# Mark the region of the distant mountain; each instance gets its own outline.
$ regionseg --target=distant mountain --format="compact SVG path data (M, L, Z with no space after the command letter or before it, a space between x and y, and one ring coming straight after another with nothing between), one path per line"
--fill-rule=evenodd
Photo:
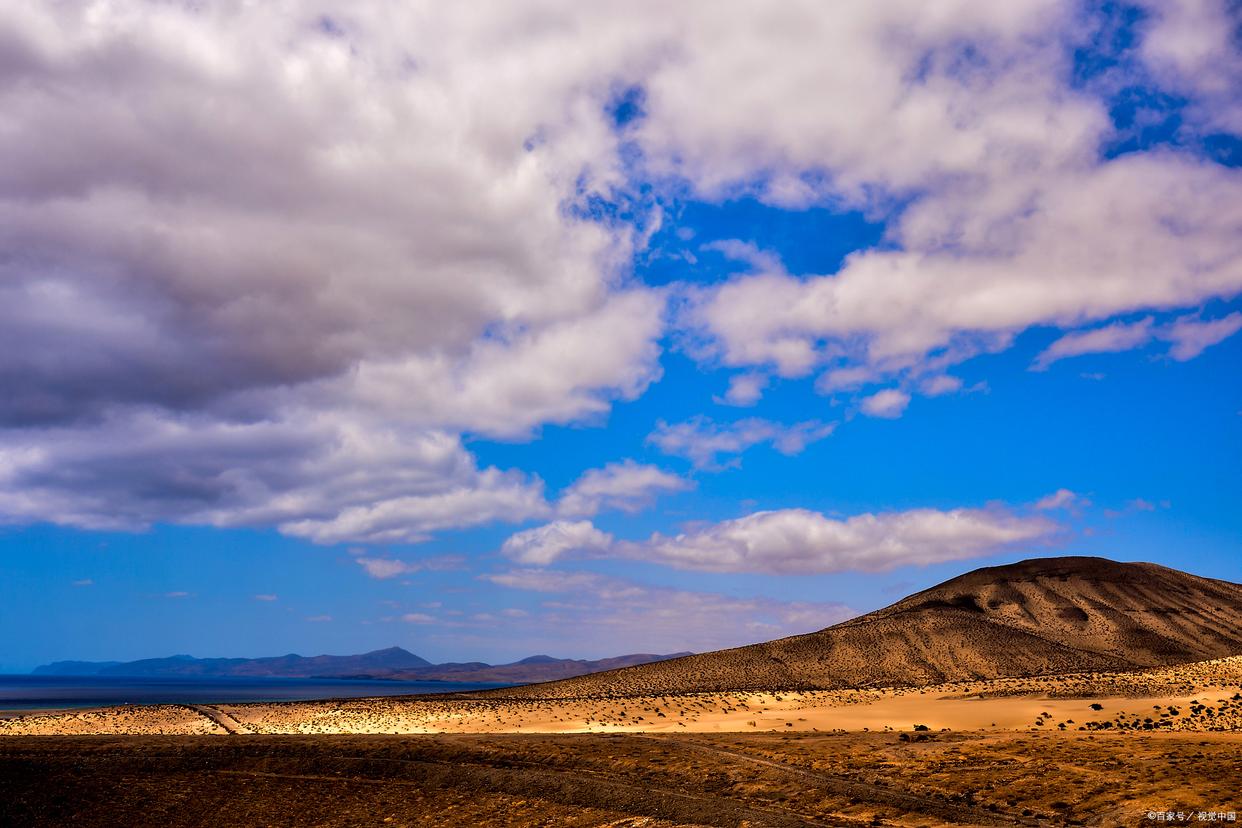
M1197 576L1149 563L1119 563L1099 557L1042 558L970 572L871 613L810 634L507 691L517 696L550 698L602 694L653 694L744 689L828 689L887 686L917 686L942 682L1076 672L1121 670L1192 662L1242 654L1242 585Z
M446 664L400 672L382 677L412 680L435 680L469 682L492 682L520 684L551 681L582 676L594 673L684 657L691 653L683 652L669 655L647 654L633 654L597 660L559 659L544 655L533 656L511 664L493 666L479 663L463 664Z
M511 664L495 665L479 662L434 664L399 647L393 647L360 655L304 657L296 654L263 658L199 658L183 655L124 662L63 661L37 667L33 672L38 675L160 677L279 677L358 678L421 681L524 683L577 677L601 670L609 670L689 655L685 652L671 655L635 654L593 661L554 658L546 655L533 656Z
M392 647L360 655L340 656L325 655L306 657L295 654L254 659L236 658L196 658L186 654L128 662L58 662L36 668L34 673L45 675L89 675L145 677L157 676L172 677L325 677L392 672L433 666L430 662L399 647Z

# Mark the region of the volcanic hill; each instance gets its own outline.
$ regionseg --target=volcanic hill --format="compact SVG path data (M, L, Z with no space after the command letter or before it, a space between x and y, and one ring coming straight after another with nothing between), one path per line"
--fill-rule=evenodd
M1242 654L1242 585L1200 577L1150 563L1121 563L1091 556L1035 559L972 571L871 613L813 633L549 683L498 691L497 695L548 698L580 696L681 693L694 691L827 689L929 685L943 682L1162 666Z

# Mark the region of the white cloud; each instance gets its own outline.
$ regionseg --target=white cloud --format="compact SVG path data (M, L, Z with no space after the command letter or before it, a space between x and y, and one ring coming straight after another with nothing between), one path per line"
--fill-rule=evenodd
M85 579L80 579L72 581L72 585L76 587L85 587L92 586L95 582L91 579L87 578Z
M1242 230L1242 209L1209 210L1207 204L1242 204L1242 175L1180 156L1130 154L1097 167L1079 168L1031 181L1025 192L1016 180L979 183L1003 191L973 202L965 194L939 193L911 206L900 223L904 249L862 252L849 258L841 271L831 276L796 278L782 272L747 273L698 298L697 317L727 365L774 364L786 373L803 374L832 354L850 364L836 370L855 381L876 381L884 376L931 372L985 351L1007 347L1015 333L1035 325L1071 326L1150 308L1194 307L1213 297L1231 295L1242 289L1242 261L1234 245ZM1143 327L1111 330L1094 343L1074 335L1048 357L1073 354L1075 344L1120 348L1127 343L1106 341L1109 335L1125 334L1142 339ZM1001 208L1011 198L1040 203L1040 210L1013 216ZM962 240L946 249L937 240L950 231Z
M599 469L588 470L566 489L557 504L557 512L566 516L591 516L603 509L617 509L623 511L635 511L650 503L656 495L686 490L693 485L690 481L654 466L639 464L630 459L617 463L611 463Z
M1108 353L1126 351L1146 345L1153 337L1153 319L1149 317L1133 323L1116 323L1092 330L1071 332L1056 340L1037 356L1032 368L1043 371L1054 362L1065 358L1094 353Z
M313 623L325 623L334 621L332 615L323 614L318 615L305 617L305 621Z
M1242 330L1242 312L1234 312L1220 319L1205 321L1192 317L1184 317L1179 319L1161 335L1173 343L1168 354L1175 360L1184 361L1195 358L1207 348L1220 342Z
M820 387L826 391L939 371L981 352L1008 347L1017 333L1036 325L1073 329L1138 312L1189 308L1242 291L1242 174L1174 150L1137 152L1102 160L1100 148L1113 132L1103 100L1068 86L1070 44L1082 37L1085 20L1078 4L1051 2L913 7L888 3L817 16L801 9L753 11L749 40L733 30L733 17L690 35L679 63L653 83L646 134L668 164L710 194L748 188L770 204L840 203L841 199L884 210L890 198L911 199L879 248L851 254L837 273L794 276L770 256L740 256L751 268L717 287L692 292L690 316L717 361L732 367L769 367L788 377L828 368ZM1157 13L1162 22L1144 31L1152 47L1189 77L1209 79L1217 94L1231 94L1238 51L1227 44L1233 27L1222 24L1223 4L1185 0ZM780 33L781 59L762 60L771 44L752 32ZM817 106L805 105L807 83L815 85Z
M801 453L808 444L826 438L834 431L836 424L811 421L788 425L755 418L745 419L725 424L719 424L700 416L681 423L669 424L661 421L647 440L666 454L688 458L697 468L717 469L737 463L736 457L751 447L763 443L769 443L782 454L793 455Z
M423 613L406 613L401 616L401 620L407 623L420 624L432 624L437 623L437 619L433 616Z
M1236 133L1242 132L1242 104L1238 102L1237 90L1242 84L1242 54L1237 47L1238 14L1236 5L1224 0L1150 0L1143 3L1149 17L1144 26L1144 36L1140 44L1141 55L1166 89L1177 90L1191 98L1190 117L1204 122L1208 128Z
M91 426L69 426L41 431L38 444L18 447L0 445L0 513L7 521L42 520L86 528L139 529L154 521L220 526L275 525L284 533L326 543L345 541L415 542L440 529L499 521L517 522L549 515L541 482L517 472L478 467L457 436L418 429L404 431L335 417L301 414L286 420L235 424L151 413L107 420Z
M604 557L637 559L688 569L718 572L758 572L774 574L801 574L849 571L883 571L902 566L923 565L990 555L1018 545L1047 543L1060 529L1059 525L1043 517L1018 514L1001 508L956 510L917 509L879 514L866 513L839 520L804 508L765 511L713 524L701 524L672 537L656 533L641 541L617 540L586 522L570 523L561 521L512 535L503 545L502 553L520 563L543 567L567 557ZM552 592L587 588L593 583L586 574L529 568L484 577L491 581L516 588ZM1062 508L1083 502L1066 489L1035 503L1035 510Z
M1054 492L1039 499L1034 505L1035 510L1053 510L1066 508L1080 501L1078 496L1072 491L1068 489L1062 488Z
M943 374L930 377L922 382L919 387L920 391L926 396L933 397L955 393L963 387L963 381L957 377Z
M501 552L510 558L524 564L547 565L569 553L589 553L607 549L612 544L612 536L595 528L590 521L559 521L516 533L508 538L502 545Z
M171 591L164 594L164 597L174 599L180 599L190 597L191 593L184 591Z
M354 560L363 568L370 577L378 579L386 579L409 573L418 571L418 567L396 559L388 559L359 557Z
M612 398L633 399L660 375L656 341L662 330L663 297L654 291L632 290L615 296L597 310L538 329L477 341L466 356L454 360L442 354L413 356L401 361L367 362L343 380L331 383L331 394L367 403L368 409L389 412L391 416L439 427L447 426L503 437L522 436L541 423L574 421L606 412Z
M513 570L479 576L484 580L510 588L540 592L569 592L596 588L607 581L601 576L590 573L543 569L528 569Z
M256 594L253 596L254 600L265 602L274 602L278 600L278 596L276 594L264 593L262 594Z
M1156 326L1150 317L1131 323L1116 323L1092 330L1072 332L1055 341L1037 357L1033 367L1037 370L1046 369L1052 362L1069 357L1092 353L1119 352L1141 347L1156 339L1166 340L1172 343L1168 354L1177 361L1185 361L1195 358L1207 348L1220 342L1242 329L1242 312L1235 312L1216 320L1204 320L1195 315L1182 316L1169 325Z
M769 381L767 376L757 373L734 374L730 379L728 388L724 396L717 401L730 405L742 407L754 406L760 399Z
M444 528L550 517L540 482L516 471L480 467L460 443L461 433L523 438L544 424L599 420L614 400L635 398L658 376L665 295L637 285L626 269L659 217L635 206L647 227L614 218L596 203L624 198L630 172L709 200L750 195L771 206L856 206L893 219L883 246L851 255L837 273L792 276L773 255L742 243L714 245L752 268L722 284L680 294L705 353L748 376L756 372L908 387L1040 324L1072 331L1134 313L1192 309L1242 291L1242 173L1177 152L1137 152L1102 161L1099 146L1113 130L1103 101L1066 83L1083 10L1068 0L899 0L878 4L674 3L581 4L562 0L488 5L355 2L342 9L296 2L18 4L1 19L0 248L20 252L0 264L0 521L131 528L157 521L270 526L319 541L416 541ZM1202 123L1236 124L1237 57L1221 3L1180 0L1157 7L1140 43L1141 57L1161 81L1184 91ZM684 435L680 451L705 466L754 444L728 431ZM641 87L644 116L618 133L605 108L617 89ZM760 439L794 452L828 425ZM1182 359L1211 336L1185 329L1170 354ZM755 380L737 380L726 401L757 400Z
M857 515L841 521L802 508L752 513L744 517L701 527L668 538L658 533L645 542L618 544L614 554L671 565L680 568L720 572L757 572L783 574L825 573L850 570L882 571L901 566L922 565L989 555L1017 545L1042 543L1057 531L1057 525L1040 517L1025 517L1002 510L955 509L947 511L916 509L903 512Z
M378 579L387 579L402 575L414 574L423 571L438 571L460 568L465 564L464 558L457 556L442 556L422 559L415 561L406 561L393 558L382 558L359 556L354 559L370 577Z
M632 399L657 377L664 296L628 282L622 270L634 245L634 228L588 217L582 206L619 185L616 136L603 109L624 51L566 49L582 35L554 28L535 38L526 11L501 7L486 15L361 2L333 11L298 3L214 4L23 5L0 21L1 102L10 128L0 135L0 246L22 252L0 266L0 521L134 529L155 522L267 525L317 541L417 541L440 529L546 516L542 485L518 472L477 468L457 432L522 437L545 423L599 418L615 399ZM595 29L582 15L570 28Z
M901 389L892 388L880 391L863 399L861 406L863 412L869 416L885 418L896 418L900 417L908 405L911 399L910 395Z

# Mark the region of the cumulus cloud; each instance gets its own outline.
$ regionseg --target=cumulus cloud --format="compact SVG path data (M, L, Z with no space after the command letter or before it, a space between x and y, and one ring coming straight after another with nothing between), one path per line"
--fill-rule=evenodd
M612 398L631 399L642 393L659 375L657 339L662 330L663 296L653 291L631 290L614 296L597 310L535 330L479 340L462 358L454 359L441 354L413 356L399 361L370 361L339 382L330 383L323 393L365 403L369 410L386 412L395 418L504 437L520 437L542 423L568 423L606 412Z
M858 515L842 520L801 508L752 513L744 517L701 527L670 537L656 534L646 541L620 545L617 553L682 568L719 572L759 572L781 574L825 573L850 570L882 571L901 566L922 565L989 555L1017 545L1046 542L1058 529L1057 525L1041 517L1028 517L997 509L912 510L901 512Z
M1062 488L1041 498L1032 507L1039 511L1065 509L1083 502L1082 498L1074 492L1066 488Z
M723 397L717 402L740 407L754 406L761 398L764 390L768 383L768 379L765 375L757 373L734 374L730 379L728 388Z
M1047 543L1061 527L1044 517L1020 514L1001 508L958 510L917 509L879 514L866 513L839 520L804 508L756 512L738 519L698 525L673 537L657 533L642 541L617 540L585 521L573 523L561 521L512 535L501 548L505 556L527 565L546 566L566 557L609 557L642 560L688 569L718 572L759 572L771 574L802 574L853 571L883 571L903 566L923 565L984 556L1022 545ZM539 592L571 590L582 574L569 575L562 571L530 568L487 577L495 583ZM1066 508L1081 501L1069 490L1061 490L1033 505L1036 510Z
M595 528L591 522L585 521L559 521L516 533L508 538L502 545L501 552L510 558L524 564L546 565L569 553L589 553L607 549L612 543L612 536Z
M233 392L334 376L375 361L464 357L490 327L537 330L594 311L606 300L609 270L624 259L626 239L595 221L568 219L566 177L593 193L608 182L612 137L600 112L592 123L574 124L587 113L564 110L567 79L548 78L497 108L514 80L508 68L524 48L520 42L456 57L452 40L487 38L490 25L471 29L466 19L407 10L394 20L376 4L355 4L337 35L318 26L324 12L297 4L187 6L133 2L98 7L29 5L5 17L9 78L0 94L13 126L0 140L8 171L0 208L6 248L22 248L23 261L6 263L7 336L82 356L67 363L9 355L5 373L17 381L4 412L11 421L76 417L120 401L198 407ZM550 139L560 126L577 127L567 145ZM529 139L543 128L548 139L531 148ZM475 82L457 75L466 59ZM32 151L39 135L59 137Z
M618 187L617 137L604 110L619 56L561 49L581 36L535 24L519 8L483 15L361 2L343 11L296 3L151 4L134 1L99 6L20 4L0 22L1 101L9 128L0 135L0 245L7 251L0 268L0 521L133 528L156 522L271 525L314 541L417 541L440 529L545 515L541 484L518 472L478 467L460 444L460 431L517 438L546 423L598 418L614 399L632 399L657 377L664 297L624 278L635 230L594 216L585 205ZM564 64L577 51L581 72Z
M939 13L887 3L824 21L798 11L771 11L763 22L783 34L782 54L799 60L750 60L764 45L731 41L730 23L713 28L712 57L660 78L649 97L650 132L668 141L667 162L709 192L723 192L761 171L758 196L778 206L852 197L863 206L884 205L884 196L910 198L881 247L851 254L837 273L791 276L773 256L738 255L750 268L717 287L693 292L691 317L710 344L710 356L731 367L768 367L788 377L827 367L822 390L927 375L983 352L1007 348L1017 333L1037 325L1074 329L1138 312L1194 307L1242 291L1242 175L1187 153L1152 150L1103 159L1099 148L1114 132L1103 100L1063 82L1085 19L1075 3L1008 3L1003 10L963 2ZM1239 54L1223 21L1224 3L1186 1L1156 11L1157 23L1141 29L1149 60L1173 67L1161 77L1204 78L1226 95ZM804 106L807 83L838 106ZM685 49L695 58L709 47L692 39Z
M479 467L456 435L418 429L405 431L327 416L302 416L281 421L232 424L206 419L149 413L109 419L91 426L64 426L42 430L34 444L0 446L0 513L7 522L44 520L93 529L139 529L156 521L222 526L275 525L285 533L327 543L341 541L414 542L447 527L478 525L494 520L523 521L549 514L541 482L518 472Z
M1139 49L1148 66L1165 87L1186 95L1192 102L1191 115L1212 129L1242 133L1242 104L1238 100L1237 89L1242 87L1242 50L1238 49L1237 35L1240 19L1237 5L1226 0L1161 0L1141 3L1149 17Z
M863 412L869 416L885 418L898 418L904 412L911 399L908 393L900 389L893 388L880 391L863 399L861 406Z
M672 424L661 421L646 440L666 454L687 458L698 468L716 470L738 463L737 456L756 445L767 443L782 454L793 455L801 453L808 444L826 438L835 430L836 424L811 421L788 425L757 418L743 419L732 423L720 424L700 416L684 422Z
M775 256L744 244L716 245L750 269L719 284L677 293L704 355L749 377L768 373L910 387L1039 324L1076 332L1130 314L1195 308L1242 291L1242 173L1175 150L1100 156L1113 129L1104 100L1066 82L1084 15L1071 0L907 0L854 6L736 2L590 4L548 0L535 15L528 4L349 3L128 3L15 3L0 21L0 101L7 127L0 132L0 506L0 520L114 529L166 522L272 526L317 541L416 542L444 528L551 517L539 481L516 470L481 468L461 444L462 433L522 439L544 424L599 420L614 400L635 398L659 377L666 294L636 284L629 266L659 220L634 183L664 182L704 200L750 195L771 206L855 206L891 219L884 245L851 255L837 273L790 275ZM1138 50L1153 76L1185 93L1202 124L1234 124L1237 57L1223 3L1183 0L1156 7ZM831 426L774 427L757 439L755 420L744 429L666 426L663 443L705 468L760 441L794 453ZM641 91L642 115L619 129L607 107L621 87ZM1228 326L1179 332L1170 355L1185 359ZM724 399L741 405L759 398L758 380L737 379Z
M691 481L651 465L639 464L632 460L626 460L619 463L611 463L599 469L588 470L563 492L557 504L557 512L567 516L591 516L603 509L614 509L631 512L649 504L656 495L686 490L692 486Z

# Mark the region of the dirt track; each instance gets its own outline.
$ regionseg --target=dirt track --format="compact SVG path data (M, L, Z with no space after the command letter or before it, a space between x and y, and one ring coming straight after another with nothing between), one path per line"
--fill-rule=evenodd
M213 706L194 704L187 704L186 707L206 717L220 726L228 735L235 735L248 732L241 723L228 714Z

